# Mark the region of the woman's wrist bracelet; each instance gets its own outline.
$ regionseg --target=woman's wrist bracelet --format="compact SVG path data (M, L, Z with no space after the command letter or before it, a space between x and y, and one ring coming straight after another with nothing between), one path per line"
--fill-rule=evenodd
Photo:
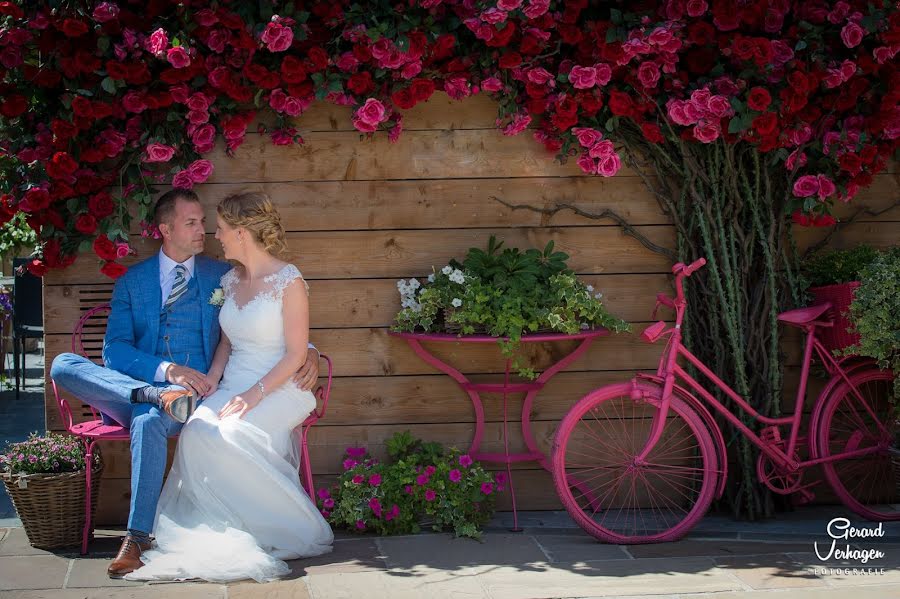
M265 397L265 388L263 384L261 379L257 381L256 385L260 391L261 399Z

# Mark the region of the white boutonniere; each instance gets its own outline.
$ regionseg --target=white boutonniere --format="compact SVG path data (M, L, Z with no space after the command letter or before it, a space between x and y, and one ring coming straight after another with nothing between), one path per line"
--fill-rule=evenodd
M221 307L224 303L224 293L222 288L216 288L213 292L210 298L208 303L214 306Z

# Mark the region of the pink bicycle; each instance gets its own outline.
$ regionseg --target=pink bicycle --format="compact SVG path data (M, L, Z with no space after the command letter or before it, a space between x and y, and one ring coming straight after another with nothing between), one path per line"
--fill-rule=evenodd
M819 464L838 499L860 516L877 521L900 520L889 454L896 424L890 402L893 374L864 359L836 361L817 339L817 328L831 326L828 303L781 313L779 321L806 331L802 370L793 415L773 419L760 414L682 345L681 327L686 308L682 281L706 263L702 258L690 265L674 265L676 299L659 294L656 305L674 309L676 316L674 328L661 321L649 326L641 335L649 343L669 338L655 375L638 374L630 381L598 388L581 399L563 418L553 444L552 469L556 490L569 513L586 532L601 540L622 545L678 540L703 517L714 497L720 497L726 480L727 458L723 435L706 403L749 438L762 452L757 463L757 477L778 494L800 493L800 500L809 501L813 495L801 479L808 468ZM805 438L800 435L809 370L814 351L831 377L816 401ZM758 436L679 365L679 357L696 368L748 415L764 425ZM782 427L789 427L787 438L782 435Z

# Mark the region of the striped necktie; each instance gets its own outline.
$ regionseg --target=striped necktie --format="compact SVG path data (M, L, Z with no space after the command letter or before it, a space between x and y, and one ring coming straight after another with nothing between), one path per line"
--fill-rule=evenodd
M183 264L177 264L174 269L175 271L175 280L171 291L163 307L168 308L174 304L178 299L187 290L188 282L185 276L186 268Z

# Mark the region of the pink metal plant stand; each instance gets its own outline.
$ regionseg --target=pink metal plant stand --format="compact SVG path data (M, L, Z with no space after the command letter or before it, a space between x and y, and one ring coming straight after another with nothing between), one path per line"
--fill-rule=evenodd
M536 395L554 375L580 357L598 337L609 335L608 329L602 328L583 330L575 334L553 333L527 334L521 337L521 343L538 343L576 340L580 342L575 349L546 369L535 381L510 383L511 360L506 360L503 382L489 383L474 383L458 370L435 356L422 346L422 342L497 343L497 337L485 335L459 335L442 333L424 333L390 332L391 335L405 339L414 352L427 363L453 378L468 395L475 411L475 433L468 452L473 459L506 464L507 477L513 510L513 532L519 532L515 494L510 465L515 462L536 461L545 469L550 471L548 456L538 447L531 430L531 410ZM503 431L504 453L491 453L479 452L484 432L484 411L480 395L481 392L503 394ZM508 437L508 394L526 392L522 407L521 420L522 435L528 451L510 453Z

